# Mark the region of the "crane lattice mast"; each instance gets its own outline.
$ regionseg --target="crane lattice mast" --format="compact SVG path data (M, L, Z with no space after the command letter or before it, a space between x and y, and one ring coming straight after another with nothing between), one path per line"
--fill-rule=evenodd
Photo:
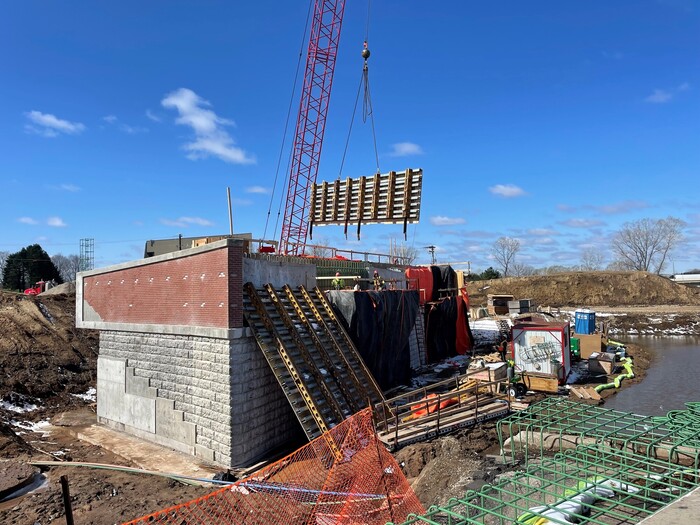
M279 249L280 253L291 255L299 255L304 253L308 228L309 200L309 191L317 176L328 108L345 4L345 0L315 0L314 10L299 110L292 150L292 157L285 209Z

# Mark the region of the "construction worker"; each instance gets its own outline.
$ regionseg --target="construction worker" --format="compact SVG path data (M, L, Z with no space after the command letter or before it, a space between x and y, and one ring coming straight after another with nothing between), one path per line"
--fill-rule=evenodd
M375 270L373 276L373 282L374 290L378 290L376 291L383 290L385 287L385 282L380 276L377 270Z
M504 338L497 346L497 350L499 354L502 361L506 363L506 358L508 343L507 339Z
M335 277L332 281L331 283L334 290L340 290L343 288L344 284L343 279L340 278L340 272L336 272Z

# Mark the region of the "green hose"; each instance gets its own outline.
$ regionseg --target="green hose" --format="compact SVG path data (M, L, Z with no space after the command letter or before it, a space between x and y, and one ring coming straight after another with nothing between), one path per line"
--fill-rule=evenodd
M631 357L626 357L619 360L626 372L619 375L610 383L598 385L594 390L599 393L604 390L614 388L620 388L621 384L624 379L631 379L635 377L633 370L633 363Z

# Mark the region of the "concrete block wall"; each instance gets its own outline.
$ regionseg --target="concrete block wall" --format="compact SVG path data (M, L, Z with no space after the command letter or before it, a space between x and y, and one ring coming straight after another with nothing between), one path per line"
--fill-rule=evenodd
M98 417L101 422L225 466L236 466L250 463L263 453L283 443L298 431L295 416L255 342L246 329L238 332L239 337L230 340L202 337L110 331L101 333L98 366Z
M101 330L97 388L99 422L224 466L242 466L257 461L262 455L302 433L290 406L249 330L243 327L243 282L251 281L258 286L270 282L277 286L315 286L315 266L307 264L293 264L247 259L243 241L227 239L212 244L78 274L76 286L76 327Z

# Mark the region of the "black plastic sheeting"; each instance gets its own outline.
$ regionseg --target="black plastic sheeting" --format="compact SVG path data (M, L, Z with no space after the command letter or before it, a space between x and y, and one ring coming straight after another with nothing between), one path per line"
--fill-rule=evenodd
M414 327L419 310L418 291L393 290L395 291L328 291L327 297L336 314L353 341L364 361L382 390L386 391L396 386L410 384L411 373L409 337Z
M432 296L428 301L437 301L440 296L439 290L444 288L443 283L442 277L442 273L440 267L436 266L431 266L430 269L432 273L433 279L433 283Z
M441 284L440 288L442 289L457 290L457 273L451 266L447 265L447 266L440 266L441 274Z
M453 291L457 289L457 273L450 265L438 266L434 265L430 267L433 277L433 292L431 301L438 301L440 298L440 290L449 290Z
M462 327L459 323L460 319L458 308L468 308L460 296L445 298L438 302L425 305L425 318L426 350L428 363L433 363L456 355L465 352L464 347L459 353L457 350L458 340L468 341L470 349L473 344L473 339L467 318L466 312L462 312ZM458 329L461 333L458 338Z

